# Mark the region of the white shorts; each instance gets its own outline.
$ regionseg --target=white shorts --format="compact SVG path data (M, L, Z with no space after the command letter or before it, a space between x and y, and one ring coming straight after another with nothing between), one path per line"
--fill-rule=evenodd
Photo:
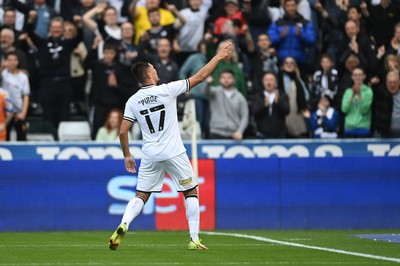
M190 190L198 185L197 179L194 174L194 172L186 152L168 160L157 162L150 162L143 159L142 160L139 168L138 175L137 191L148 192L162 192L163 180L167 173L169 174L173 181L177 191L181 192L182 191Z

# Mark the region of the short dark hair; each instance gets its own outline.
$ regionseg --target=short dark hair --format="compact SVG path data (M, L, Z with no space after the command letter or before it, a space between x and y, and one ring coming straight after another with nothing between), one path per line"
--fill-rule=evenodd
M272 75L275 79L276 80L277 80L277 76L274 72L270 71L264 71L262 76L263 78L267 75Z
M160 14L160 12L159 8L152 8L147 10L149 11L147 12L149 16L151 12L152 13L156 12Z
M18 61L20 61L19 56L16 52L12 51L5 54L5 59L8 59L9 56L13 56L17 57Z
M229 69L223 69L220 74L220 76L225 73L231 74L235 79L235 74L233 70Z
M146 61L138 61L133 63L131 68L131 72L133 75L137 80L139 82L142 84L146 81L146 71L149 67L151 65L149 65L150 63Z
M112 50L116 52L118 52L118 48L117 47L114 43L110 42L105 42L104 46L103 47L103 51L108 50Z

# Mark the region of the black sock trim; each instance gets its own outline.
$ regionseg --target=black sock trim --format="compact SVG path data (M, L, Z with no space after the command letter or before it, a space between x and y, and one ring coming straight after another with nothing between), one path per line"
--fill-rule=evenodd
M141 197L139 196L135 197L142 200L145 205L146 203L146 201Z
M192 197L198 198L198 195L196 194L192 194L194 195L189 195L184 198L186 199Z

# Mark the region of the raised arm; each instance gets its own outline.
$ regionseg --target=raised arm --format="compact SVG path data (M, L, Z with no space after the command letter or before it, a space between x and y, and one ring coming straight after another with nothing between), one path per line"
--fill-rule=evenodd
M176 7L175 5L171 4L165 3L166 8L173 14L174 14L177 19L178 17L178 19L174 24L174 29L177 30L181 28L186 22L186 20L185 18Z
M138 4L139 0L132 0L132 1L129 6L129 12L132 18L135 19L139 14L136 8L137 6L137 2Z
M96 21L93 18L94 16L104 12L105 8L107 7L107 3L100 3L85 13L82 18L85 24L90 30L94 31L96 30L98 26Z
M232 43L228 43L223 49L219 50L217 54L204 66L195 74L193 76L188 79L190 88L194 87L198 84L202 82L208 77L209 77L216 67L220 61L229 59L232 55L232 46L231 48Z

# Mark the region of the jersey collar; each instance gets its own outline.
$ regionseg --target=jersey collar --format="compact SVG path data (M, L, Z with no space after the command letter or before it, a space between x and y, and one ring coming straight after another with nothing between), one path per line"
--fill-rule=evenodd
M143 85L141 89L147 89L157 85L153 84L149 84L151 85Z

